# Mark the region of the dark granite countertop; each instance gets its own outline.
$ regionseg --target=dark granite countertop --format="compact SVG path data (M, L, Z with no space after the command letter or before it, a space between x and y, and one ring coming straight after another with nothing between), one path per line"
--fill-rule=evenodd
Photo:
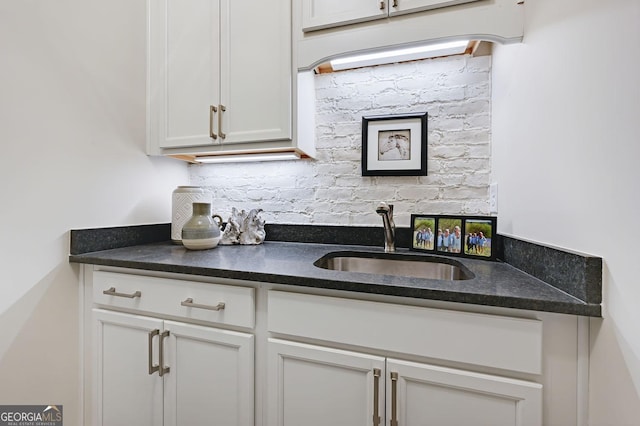
M589 316L601 316L601 307L599 303L588 303L512 266L508 263L462 258L454 258L474 274L474 278L456 281L402 277L327 270L314 266L315 261L331 252L350 251L382 253L381 247L273 241L269 241L257 246L220 246L212 250L190 251L181 246L164 241L69 255L72 262L195 275L339 290L494 306ZM398 253L409 256L423 256L450 258L400 249Z

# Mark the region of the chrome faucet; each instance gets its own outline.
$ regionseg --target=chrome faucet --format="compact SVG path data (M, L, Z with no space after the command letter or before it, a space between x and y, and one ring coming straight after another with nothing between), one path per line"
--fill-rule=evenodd
M381 202L376 209L376 213L382 217L384 227L385 245L385 252L395 252L395 224L393 218L393 205L388 204L384 202Z

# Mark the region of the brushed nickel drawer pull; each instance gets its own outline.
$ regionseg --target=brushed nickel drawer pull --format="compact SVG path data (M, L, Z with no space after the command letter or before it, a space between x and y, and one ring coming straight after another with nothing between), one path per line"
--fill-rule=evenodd
M398 426L397 407L397 390L398 372L391 372L390 374L392 391L391 389L392 396L391 394L391 417L390 426Z
M148 333L148 374L151 375L155 372L159 370L159 365L153 365L153 337L159 335L159 329L155 329Z
M381 373L381 370L377 368L373 368L374 383L373 396L374 400L373 409L373 426L379 426L381 421L379 414L379 381Z
M129 294L116 292L116 287L112 287L107 290L103 290L103 294L113 296L127 298L137 298L141 297L141 292L139 291Z
M381 0L380 3L380 10L384 10L385 8L385 0Z
M226 107L220 103L219 107L220 111L218 117L218 132L221 139L225 139L227 135L223 132L222 128L223 120L222 113L226 111Z
M158 369L160 378L170 371L170 367L164 367L164 338L168 337L170 333L169 330L166 330L160 334L159 339L159 364Z
M214 132L213 127L215 113L217 113L217 109L216 106L211 105L210 108L210 119L209 123L210 131L210 137L215 140L219 136Z
M218 311L225 309L225 304L224 302L220 302L216 305L215 306L211 305L199 304L193 302L193 298L188 298L181 302L181 306L196 308L209 310Z
M393 2L392 6L395 8L399 7L398 6L398 0L393 0Z

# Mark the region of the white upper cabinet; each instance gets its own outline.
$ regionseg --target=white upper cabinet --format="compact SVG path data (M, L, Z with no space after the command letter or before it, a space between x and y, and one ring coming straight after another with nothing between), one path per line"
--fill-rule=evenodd
M151 142L159 148L167 148L211 145L217 141L210 136L210 105L217 107L221 101L220 94L221 32L216 30L220 27L220 5L219 1L201 0L191 0L184 2L177 2L165 0L151 0L149 4L149 103L150 134Z
M221 85L221 105L226 106L227 111L218 111L222 116L222 127L217 130L223 143L238 143L284 139L291 139L291 9L288 1L248 1L226 0L221 3L227 6L223 10L227 26L222 25L221 34L227 34L228 40L222 44Z
M245 149L257 149L264 143L290 147L292 143L292 114L294 83L292 78L291 3L285 0L270 1L192 0L185 1L149 0L148 56L148 150L150 154L194 154L238 149L238 143Z
M398 15L406 13L410 13L419 11L451 6L465 3L469 3L478 1L480 0L386 0L388 7L387 6L389 16Z
M294 35L294 60L299 70L308 70L333 58L351 54L414 45L464 39L473 40L484 40L502 43L521 42L524 32L524 5L514 0L307 0L293 1Z
M311 31L383 18L390 16L414 12L476 1L479 0L303 0L302 4L303 16L303 22L302 27L303 31Z
M302 27L304 31L309 31L377 19L387 17L387 11L384 3L376 0L303 0L302 5L303 15L302 19L303 23Z

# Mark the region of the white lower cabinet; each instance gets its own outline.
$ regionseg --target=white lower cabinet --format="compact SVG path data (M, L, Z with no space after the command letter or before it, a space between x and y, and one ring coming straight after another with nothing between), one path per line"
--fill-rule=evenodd
M370 300L343 297L343 293L310 294L295 287L213 278L198 281L189 276L152 276L146 271L125 272L94 267L87 272L84 317L85 354L84 383L84 424L98 426L175 426L198 425L233 426L507 426L582 425L586 406L585 355L588 330L575 316L460 306L402 304L398 299Z
M210 424L236 426L249 426L254 424L253 400L254 360L254 344L252 335L184 323L95 309L96 341L97 402L95 424L107 426L200 425Z
M170 332L168 340L168 363L173 371L164 375L165 385L164 426L195 425L214 425L249 426L254 424L254 344L252 335L176 322L166 321L164 330Z
M451 426L469 425L480 426L527 426L542 425L542 384L479 373L387 358L386 392L388 396L386 413L391 425L428 425Z
M268 375L270 394L268 398L269 426L323 425L329 423L340 426L368 425L411 426L435 425L442 426L542 426L543 385L522 378L540 372L542 329L540 320L463 312L270 290L268 297L268 329L272 334L268 341ZM453 361L457 363L455 368L448 366ZM496 367L502 367L500 372L494 374Z
M95 418L93 423L98 426L121 426L130 425L149 426L163 424L163 382L157 373L149 374L149 352L148 340L153 332L162 328L163 320L99 310L94 310L95 328L96 335L94 349L95 355L96 393L97 399L94 413Z
M384 389L380 387L386 360L382 357L274 339L269 339L268 347L269 355L268 369L269 373L269 393L268 397L269 426L323 426L329 424L337 426L358 426L371 425L372 416L376 411L380 413L384 406Z
M92 384L91 424L98 426L170 426L193 425L248 426L255 425L254 394L255 339L254 334L220 328L217 323L252 328L254 323L254 288L203 283L100 271L93 274L93 307L90 312L92 324Z
M541 425L542 386L536 383L372 355L276 339L269 339L269 380L271 392L268 397L269 426L320 426L329 423L339 426L373 425L410 426L430 425L449 426L471 425L502 426L528 426Z

